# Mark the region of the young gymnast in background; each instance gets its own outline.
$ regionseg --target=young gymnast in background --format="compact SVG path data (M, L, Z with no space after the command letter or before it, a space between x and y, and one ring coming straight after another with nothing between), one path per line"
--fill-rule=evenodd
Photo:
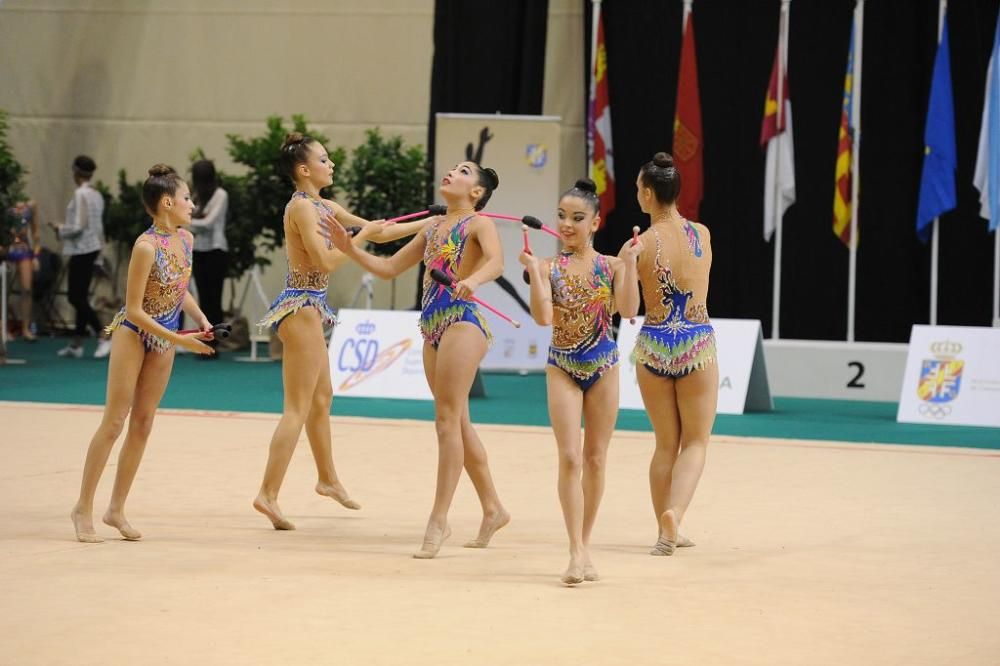
M393 256L386 258L375 257L351 244L348 236L336 224L331 227L334 244L367 270L382 278L392 278L423 260L425 267L420 325L423 338L425 375L435 400L435 421L439 449L436 494L421 548L413 556L422 559L433 558L449 535L448 512L464 465L482 504L483 516L478 537L464 546L475 548L486 548L494 533L509 522L510 517L500 502L488 465L486 451L470 421L468 397L477 369L493 338L476 304L467 299L479 286L496 278L503 272L503 256L498 234L492 220L476 213L483 208L498 185L497 173L468 160L455 166L443 178L439 191L447 204L447 214L426 220L424 230ZM431 269L441 270L458 281L451 292L431 279Z
M125 518L124 505L145 449L157 408L169 380L177 344L198 354L210 354L214 351L202 341L211 339L211 325L187 289L191 273L192 235L185 227L191 224L193 205L188 186L173 169L164 165L151 167L142 188L143 203L153 219L153 225L136 239L129 263L125 305L105 331L112 335L106 401L102 421L90 443L85 463L79 499L71 514L78 541L94 543L104 541L95 532L92 520L93 502L97 486L112 448L128 420L128 431L119 456L111 500L102 521L118 530L126 540L138 540L142 536ZM182 310L198 324L200 332L183 335L177 333Z
M557 214L562 246L558 256L541 260L526 251L519 256L530 277L531 316L541 326L553 326L546 373L549 415L556 438L559 460L558 492L570 543L570 562L560 580L567 585L600 579L587 549L604 489L607 450L617 419L619 401L618 348L612 333L612 316L616 310L631 317L640 305L635 261L643 245L626 242L617 258L599 254L592 246L593 236L600 224L600 204L593 180L580 180L560 198ZM581 443L580 418L586 425Z

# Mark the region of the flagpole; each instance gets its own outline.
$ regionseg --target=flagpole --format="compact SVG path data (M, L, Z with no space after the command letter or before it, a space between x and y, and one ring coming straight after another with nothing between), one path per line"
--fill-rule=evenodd
M864 0L857 0L855 11L855 50L852 77L852 95L851 124L855 130L852 139L851 222L849 261L848 310L847 342L855 342L856 286L858 229L859 225L858 212L859 208L860 152L862 132L861 127L861 89L863 38Z
M596 89L596 68L598 41L599 20L602 0L593 0L591 47L590 80L587 114L587 173L590 178L594 179L593 166L594 138L591 133L595 119L590 117L593 113L593 107Z
M994 327L1000 327L1000 226L994 230L995 243L994 270L994 283L993 324Z
M788 35L788 20L790 0L782 0L779 24L779 47L777 87L777 107L776 126L779 130L775 158L774 199L775 205L772 211L775 237L773 279L772 316L771 338L776 340L780 338L780 315L781 271L783 242L783 219L781 183L781 132L784 109L784 83ZM792 140L789 135L785 140Z
M930 307L929 324L933 326L937 325L938 301L939 257L939 217L935 217L932 224L931 271L930 300ZM940 48L944 25L944 20L947 9L947 0L939 0L938 46Z

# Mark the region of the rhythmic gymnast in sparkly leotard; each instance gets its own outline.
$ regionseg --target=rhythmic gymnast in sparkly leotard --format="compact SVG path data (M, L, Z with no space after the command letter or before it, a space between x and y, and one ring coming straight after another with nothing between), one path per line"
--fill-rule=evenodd
M559 462L558 490L570 543L570 563L560 579L567 585L599 579L587 548L604 488L606 452L616 421L619 400L618 349L612 334L612 315L616 310L634 313L640 303L635 260L643 245L627 242L617 258L601 255L592 248L592 236L600 224L599 203L593 181L581 180L561 197L557 214L563 250L551 259L540 259L523 252L519 259L527 268L531 286L531 313L537 324L553 326L546 373L549 413L558 446ZM586 425L582 443L580 435L581 417Z
M128 432L119 457L111 500L103 522L117 529L126 540L138 540L142 536L124 517L124 504L142 458L157 408L171 374L176 344L200 354L210 354L214 351L200 340L211 340L211 326L187 289L191 271L192 234L185 227L190 225L193 206L187 185L173 169L162 164L152 167L142 189L143 202L154 224L135 241L129 262L126 303L107 330L112 335L106 402L101 423L90 443L85 463L79 499L71 514L78 541L101 542L92 524L93 501L99 481L113 445L128 421ZM177 330L182 310L197 323L201 333L179 334Z
M326 298L329 275L347 259L327 239L329 227L356 226L360 228L352 243L384 242L416 233L421 226L417 224L401 224L386 228L353 215L333 201L321 198L320 190L332 184L335 165L320 142L299 133L287 136L280 152L281 167L296 189L284 211L283 226L288 268L285 287L257 325L262 329L272 329L283 343L282 365L283 412L271 440L263 479L253 506L270 520L276 530L293 530L295 525L281 513L277 498L289 463L301 433L305 429L317 470L316 492L333 499L348 509L359 509L360 505L349 497L337 474L333 459L329 416L333 392L323 327L334 324L335 318Z
M510 517L500 502L487 462L486 451L470 421L468 397L478 367L487 350L492 336L476 305L468 299L476 288L502 274L503 256L498 234L492 220L479 214L498 185L495 171L467 161L454 166L443 178L439 192L447 204L447 214L426 221L426 229L390 258L375 257L352 245L343 231L333 227L333 239L339 248L370 272L385 279L392 278L423 260L426 266L420 328L425 341L423 350L425 374L435 400L435 417L438 440L438 472L434 504L426 527L422 548L413 555L420 559L434 558L449 534L448 513L463 466L472 481L482 506L483 514L478 537L464 545L473 548L486 548L494 533L509 522ZM431 281L430 272L434 267L446 272L457 281L450 292Z
M708 318L706 303L712 254L709 230L705 226L682 218L675 207L682 183L670 155L661 152L641 168L636 184L640 208L651 217L651 227L639 237L644 246L637 265L647 314L633 354L640 391L657 439L649 473L651 496L659 534L651 555L671 555L678 544L678 529L693 496L703 470L708 442L715 416L719 384L714 332Z

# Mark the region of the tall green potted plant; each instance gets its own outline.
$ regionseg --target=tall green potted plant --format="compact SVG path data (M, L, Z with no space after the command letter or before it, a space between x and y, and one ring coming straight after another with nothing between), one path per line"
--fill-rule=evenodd
M14 221L11 208L24 198L24 177L28 172L16 158L8 142L7 134L9 129L8 114L0 109L0 246L5 246L9 241L9 232Z
M425 152L421 146L404 146L402 136L384 137L378 127L367 130L365 141L353 150L349 164L337 182L345 197L350 210L363 218L374 220L417 211L427 207L426 195L430 174ZM384 256L391 255L408 242L408 237L391 243L381 244L370 243L369 248L373 253ZM392 280L391 307L395 307L395 280Z

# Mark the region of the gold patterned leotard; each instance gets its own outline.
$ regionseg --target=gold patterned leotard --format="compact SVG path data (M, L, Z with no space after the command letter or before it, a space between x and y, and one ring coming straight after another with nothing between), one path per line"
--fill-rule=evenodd
M172 234L162 232L151 226L135 241L150 243L155 248L155 256L146 285L141 309L170 331L178 331L183 302L191 275L192 243L191 234L185 230L178 231L183 250L181 257L171 251L169 240ZM139 327L126 318L126 310L123 306L105 330L109 335L120 326L134 330L140 337L147 352L163 353L173 346L171 342Z
M273 330L277 330L283 320L304 307L315 307L319 312L325 326L336 324L336 317L327 301L328 273L316 267L306 265L296 266L290 255L293 251L297 254L305 255L304 248L292 247L293 240L287 233L287 221L288 209L297 198L309 199L321 214L334 212L324 202L313 198L304 192L295 192L286 207L285 212L286 240L286 258L288 265L285 287L272 304L257 325L260 330L269 327Z
M614 311L613 272L607 257L599 254L595 256L589 274L573 274L568 270L572 253L563 252L551 261L550 276L553 299L553 332L547 363L565 371L584 392L619 361L618 346L611 335L612 315Z

